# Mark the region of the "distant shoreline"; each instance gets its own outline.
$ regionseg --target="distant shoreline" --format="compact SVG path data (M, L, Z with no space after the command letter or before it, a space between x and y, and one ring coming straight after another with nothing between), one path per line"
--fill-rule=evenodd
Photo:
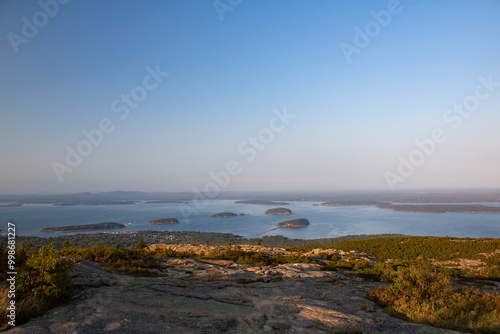
M240 204L259 205L287 205L291 203L283 202L279 202L267 200L239 200L234 202L236 203L234 204Z
M309 191L281 192L274 191L226 193L222 193L216 198L210 198L214 200L224 200L239 204L272 205L278 206L298 202L313 202L315 206L370 206L395 203L401 204L421 204L425 205L452 204L467 204L500 203L500 189L486 189L480 190L463 189L450 191L441 190L391 192L384 191L376 192L350 192L322 191L317 193ZM191 205L197 202L195 194L188 192L156 193L137 191L111 191L93 193L87 192L67 194L8 194L0 195L0 209L6 209L20 205L41 204L59 206L94 206L147 204L184 204Z
M435 214L446 213L467 213L465 214L474 213L500 213L500 207L496 207L480 205L470 204L459 204L455 205L445 204L441 204L433 205L435 204L425 205L427 204L419 205L397 204L379 204L374 207L381 209L389 209L396 212L424 213L431 213Z

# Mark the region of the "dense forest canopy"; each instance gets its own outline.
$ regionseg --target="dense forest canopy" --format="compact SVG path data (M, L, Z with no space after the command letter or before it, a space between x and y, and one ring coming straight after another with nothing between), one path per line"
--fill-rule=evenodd
M277 208L272 208L265 211L265 214L268 215L289 215L293 214L291 210L287 208L281 207Z
M308 226L310 224L308 220L304 218L299 218L297 219L287 220L279 223L277 226L281 228L299 228Z

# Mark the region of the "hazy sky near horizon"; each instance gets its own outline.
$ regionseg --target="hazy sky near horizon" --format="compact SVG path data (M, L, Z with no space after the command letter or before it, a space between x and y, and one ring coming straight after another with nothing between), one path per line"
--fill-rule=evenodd
M500 187L500 2L496 0L342 1L270 0L71 1L55 0L27 1L5 0L0 2L0 193L73 192L123 190L162 191L222 190L385 189Z

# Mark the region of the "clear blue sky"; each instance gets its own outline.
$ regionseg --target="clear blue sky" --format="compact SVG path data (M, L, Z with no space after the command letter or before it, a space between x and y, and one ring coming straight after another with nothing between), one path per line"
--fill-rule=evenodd
M500 2L496 0L400 1L341 1L267 0L219 1L217 10L211 0L129 1L70 1L64 5L52 0L32 1L2 0L0 6L0 193L72 192L122 190L164 191L190 191L195 187L201 190L213 180L208 173L224 171L230 161L238 163L227 183L221 178L219 190L383 189L399 189L461 187L500 187L500 83L500 39ZM415 166L400 169L401 158L407 161L418 147L414 141L430 139L435 128L441 128L446 139L423 156L413 154ZM110 133L95 137L89 153L71 167L67 162L68 148L86 150L89 143L82 131L98 129L103 119ZM448 108L468 102L471 112L461 114ZM284 121L274 118L284 110L295 117ZM157 82L148 74L158 68L162 73ZM135 94L127 105L121 96ZM371 12L379 13L378 23Z

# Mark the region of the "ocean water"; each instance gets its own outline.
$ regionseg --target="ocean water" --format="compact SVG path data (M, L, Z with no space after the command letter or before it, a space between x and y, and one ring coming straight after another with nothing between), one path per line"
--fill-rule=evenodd
M292 210L294 214L287 216L268 216L263 213L272 206L235 204L233 200L213 200L196 203L188 203L148 204L141 202L131 205L78 205L74 206L28 205L20 207L0 207L0 227L5 235L8 221L16 222L16 235L33 236L55 236L60 234L39 231L46 227L107 222L117 222L127 225L126 229L108 230L113 232L122 231L152 230L161 231L198 231L232 233L250 238L266 235L281 235L291 238L327 238L353 234L401 233L407 235L469 237L485 237L500 238L500 214L474 214L456 213L436 214L395 212L370 206L333 207L323 206L316 206L311 202L295 202L284 206ZM308 218L310 226L298 229L279 228L269 231L282 221L296 218ZM179 218L180 224L158 225L146 224L149 221L162 218ZM247 215L234 218L209 218L212 214L225 211ZM500 203L482 203L486 205L500 206Z

